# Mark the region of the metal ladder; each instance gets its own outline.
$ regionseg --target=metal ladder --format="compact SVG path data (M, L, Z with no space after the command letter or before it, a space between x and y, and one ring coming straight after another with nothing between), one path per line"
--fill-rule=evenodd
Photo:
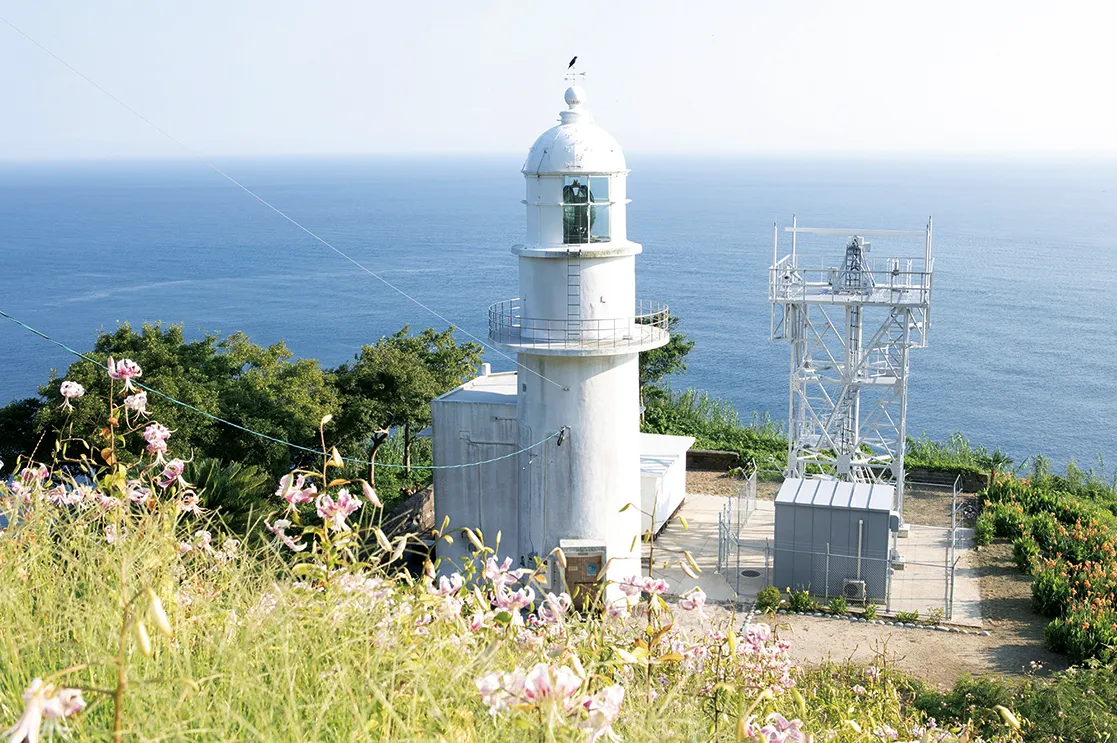
M580 324L581 316L581 292L582 276L579 250L569 250L567 261L567 308L566 343L578 343L582 340Z

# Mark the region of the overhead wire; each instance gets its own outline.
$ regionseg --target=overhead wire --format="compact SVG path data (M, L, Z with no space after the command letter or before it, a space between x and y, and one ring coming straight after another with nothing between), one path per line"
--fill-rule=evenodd
M295 449L319 455L324 453L320 450L300 445L257 431L207 412L189 403L175 398L147 385L132 379L132 384L174 404L190 410L214 421L263 439ZM553 438L558 437L561 445L564 428L551 433L539 441L516 451L481 461L451 465L399 465L377 462L376 467L402 469L406 468L428 470L459 469L483 465L510 458L537 448ZM26 330L74 355L99 367L106 368L105 364L53 338L0 309L0 315ZM369 464L366 460L347 457L341 457L344 461L365 465Z
M553 380L520 362L515 358L457 325L420 300L396 286L389 281L296 220L219 167L201 152L185 144L79 70L63 58L28 34L2 15L0 20L27 40L170 141L206 165L222 177L314 239L400 295L472 340L512 362L518 367L543 380L564 390L569 390L567 386Z

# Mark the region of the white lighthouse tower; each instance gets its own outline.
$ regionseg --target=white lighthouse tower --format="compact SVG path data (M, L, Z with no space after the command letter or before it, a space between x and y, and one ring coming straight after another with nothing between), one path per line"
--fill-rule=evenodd
M561 439L519 455L517 545L520 561L527 566L563 543L602 549L610 580L640 574L641 499L638 354L668 343L668 307L635 299L635 258L643 249L626 235L626 162L618 142L594 122L581 87L568 88L559 124L542 133L531 148L522 171L526 182L526 241L511 248L519 263L519 297L489 307L489 338L495 345L518 355L516 413L521 448L529 447L549 432L562 430Z

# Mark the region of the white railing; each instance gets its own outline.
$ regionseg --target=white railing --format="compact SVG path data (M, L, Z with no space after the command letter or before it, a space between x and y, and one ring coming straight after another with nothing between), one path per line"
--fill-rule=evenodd
M778 260L769 270L769 300L775 302L790 302L805 301L825 295L841 296L840 284L843 277L843 259L835 257L788 255ZM891 301L902 301L906 303L927 304L930 298L933 266L925 266L923 259L907 258L870 259L860 273L863 278L863 286L871 286L870 294Z
M659 345L668 339L669 307L663 303L638 299L634 315L622 318L576 319L550 319L526 317L522 314L521 300L517 298L496 303L489 307L489 337L493 342L515 346L551 350L618 349Z

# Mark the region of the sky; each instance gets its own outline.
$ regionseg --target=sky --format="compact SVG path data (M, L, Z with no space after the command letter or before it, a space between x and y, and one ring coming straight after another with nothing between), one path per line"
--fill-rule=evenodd
M939 0L933 2L695 1L431 2L239 0L115 0L90 3L67 0L0 0L0 15L195 152L211 155L476 154L525 150L562 108L566 62L576 54L595 118L632 152L724 155L1117 155L1117 95L1112 94L1117 67L1117 3ZM178 157L182 150L9 27L0 22L0 160Z

